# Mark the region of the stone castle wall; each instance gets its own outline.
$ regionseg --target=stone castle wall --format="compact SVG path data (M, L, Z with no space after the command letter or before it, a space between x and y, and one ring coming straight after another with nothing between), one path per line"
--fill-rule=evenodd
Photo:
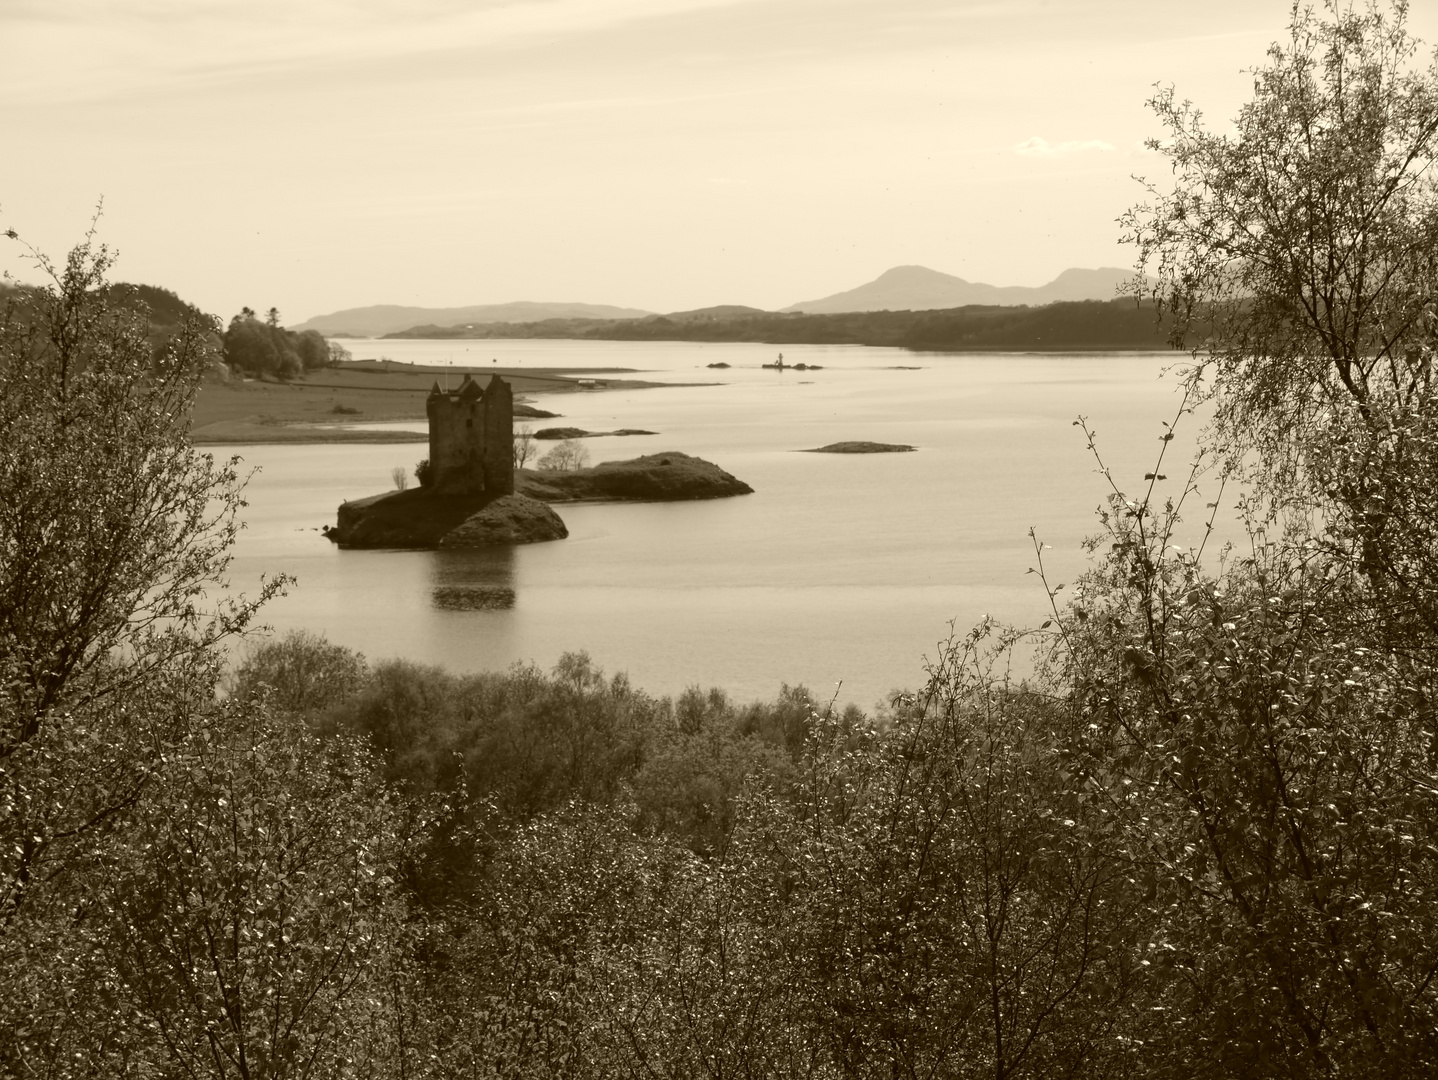
M432 472L431 489L444 494L512 493L514 489L513 468L513 411L511 387L499 376L491 376L488 388L482 389L468 374L457 390L450 392L442 391L436 383L425 404L429 423L429 459Z
M483 444L482 469L486 491L501 494L512 494L514 490L514 472L513 461L514 447L512 390L508 383L498 376L493 376L484 394L483 403L483 421L481 433Z

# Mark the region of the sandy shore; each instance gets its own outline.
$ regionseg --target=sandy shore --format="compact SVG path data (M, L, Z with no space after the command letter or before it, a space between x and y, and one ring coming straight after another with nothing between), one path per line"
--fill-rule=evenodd
M543 393L581 390L580 379L601 383L594 390L655 387L665 384L624 377L629 369L586 370L582 376L562 369L518 370L497 366L489 368L454 368L404 364L393 361L355 361L285 383L234 380L205 383L197 397L192 417L192 440L197 445L245 443L403 443L428 441L425 432L356 430L352 425L396 421L425 422L425 399L434 382L454 387L468 373L483 383L488 375L498 374L510 382L516 395L516 422L524 422L522 405L543 409Z

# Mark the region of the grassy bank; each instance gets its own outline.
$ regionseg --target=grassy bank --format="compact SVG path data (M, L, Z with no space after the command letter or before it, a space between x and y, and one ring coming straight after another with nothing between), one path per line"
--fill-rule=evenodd
M528 396L581 389L577 376L559 369L520 370L496 365L491 368L456 368L403 364L392 361L357 361L284 382L233 379L207 382L200 390L193 411L192 437L196 444L352 442L424 442L424 432L354 430L352 424L425 420L425 398L436 380L454 387L467 373L480 378L497 374L509 381L517 395ZM606 388L643 388L662 384L638 379L612 377L623 369L584 372L585 380L600 378ZM525 402L516 406L516 418L524 419Z

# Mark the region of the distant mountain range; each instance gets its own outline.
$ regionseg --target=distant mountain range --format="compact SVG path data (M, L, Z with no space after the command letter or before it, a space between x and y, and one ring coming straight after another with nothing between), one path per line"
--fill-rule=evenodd
M328 336L378 337L422 324L446 326L508 322L536 322L555 318L618 319L636 318L651 314L645 310L579 303L554 303L522 301L510 303L443 308L391 305L378 305L344 310L314 317L289 329L296 331L313 329Z
M1035 287L1002 287L972 282L920 266L901 266L888 270L870 283L834 295L789 306L784 313L826 314L874 311L917 311L955 308L970 305L1005 306L1039 306L1057 302L1113 299L1120 284L1131 280L1133 272L1116 268L1068 269L1046 285ZM447 308L383 305L348 309L312 318L290 329L297 331L313 329L329 336L405 336L404 331L424 331L420 336L429 336L435 329L500 324L535 324L557 319L620 320L643 318L654 314L645 310L579 303L520 302ZM722 305L667 315L668 319L689 322L729 318L760 310L736 305Z
M1094 269L1068 268L1050 283L1037 287L1002 287L972 282L920 266L902 266L890 269L871 282L850 290L819 299L797 303L782 310L816 314L870 311L914 311L954 308L968 305L1035 306L1058 302L1114 299L1119 285L1132 280L1133 271L1109 267Z

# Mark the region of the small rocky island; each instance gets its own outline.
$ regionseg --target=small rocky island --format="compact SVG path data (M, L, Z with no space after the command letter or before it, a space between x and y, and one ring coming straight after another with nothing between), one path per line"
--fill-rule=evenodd
M605 432L588 431L583 429L572 427L552 427L538 430L533 433L532 437L537 440L544 440L555 441L568 439L591 438L591 437L653 435L658 433L649 430L624 428Z
M667 451L623 461L605 462L593 467L572 471L519 470L516 474L516 488L523 494L545 502L616 501L681 501L719 498L752 493L752 488L711 462L676 451Z
M917 450L914 446L905 444L892 444L867 441L841 441L816 448L808 449L800 452L816 453L855 454L910 452Z
M430 455L421 488L388 492L340 504L336 526L325 534L340 546L366 548L456 548L537 542L565 538L568 529L548 503L594 501L672 501L716 498L751 493L750 487L710 462L674 451L572 471L516 470L513 465L513 408L510 387L496 375L483 390L468 376L456 391L447 393L434 386L427 401Z
M452 548L537 542L567 537L567 528L557 514L543 502L513 494L497 496L436 493L427 488L388 492L343 503L338 510L336 526L326 531L328 538L345 548Z

